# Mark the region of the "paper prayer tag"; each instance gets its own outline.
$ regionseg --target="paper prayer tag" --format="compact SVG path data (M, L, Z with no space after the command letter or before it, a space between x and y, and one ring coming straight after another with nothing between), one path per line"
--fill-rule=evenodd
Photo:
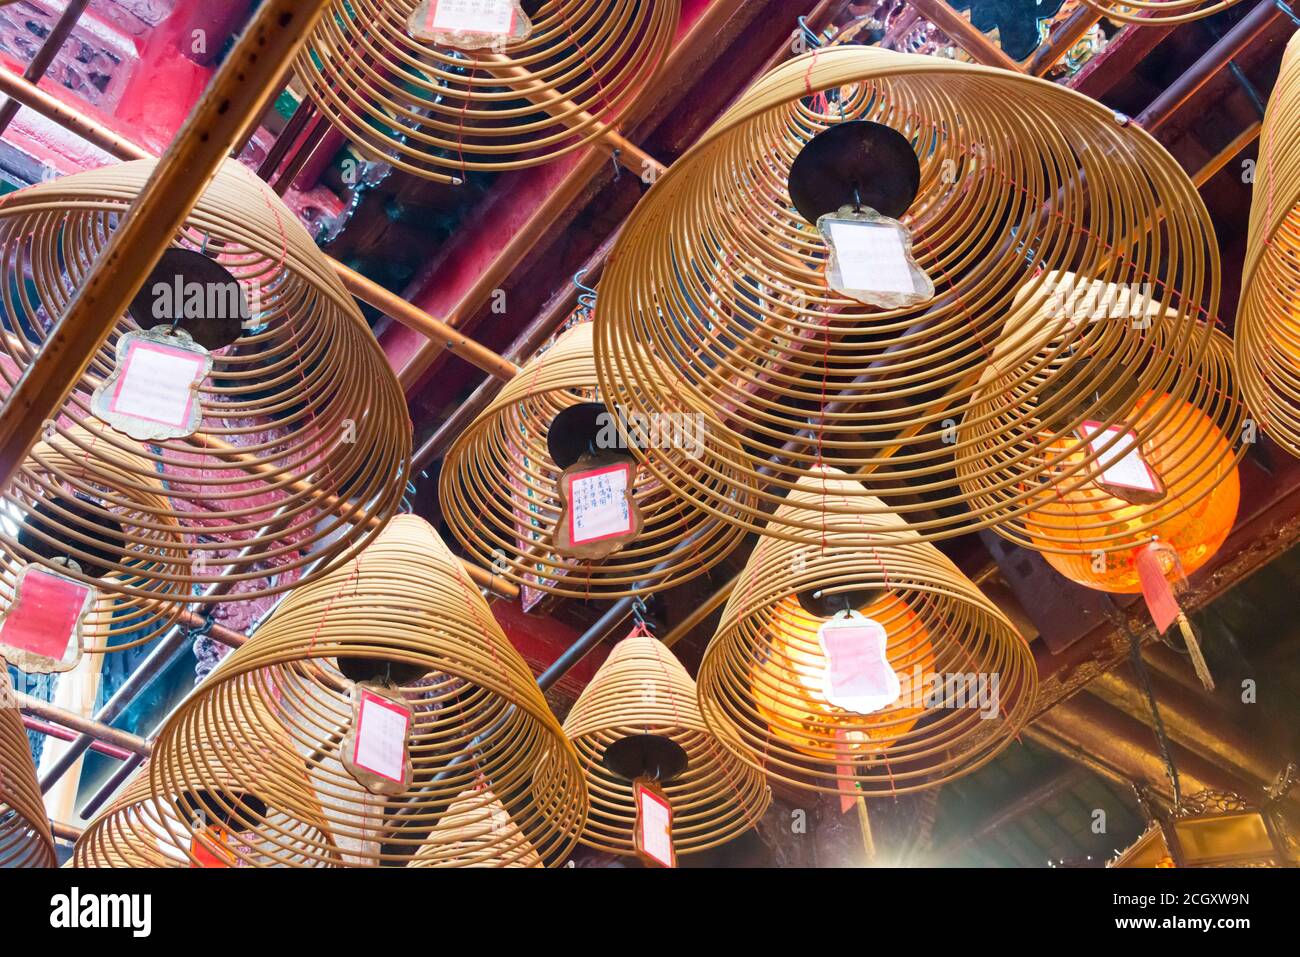
M172 334L165 325L146 331L131 331L119 337L116 353L116 365L112 373L93 393L91 403L92 412L115 429L137 440L152 441L184 437L194 434L202 420L202 408L198 390L212 370L212 355L180 328Z
M934 284L913 259L910 232L902 223L868 209L859 211L850 206L819 218L817 226L828 249L827 282L834 291L869 305L885 308L902 308L922 304L935 296Z
M353 686L353 721L342 746L343 764L352 776L373 794L401 794L408 790L412 775L409 742L414 717L410 707L395 689L384 688L364 682Z
M14 597L0 622L0 657L29 674L44 674L69 671L76 667L82 653L84 620L97 601L97 591L92 587L39 565L28 564L20 570L15 582Z
M237 859L229 847L229 837L224 828L214 827L206 827L192 837L190 852L190 868L231 868L237 866Z
M837 617L824 622L819 628L818 637L826 664L823 681L823 695L831 705L860 715L872 713L897 701L901 693L900 680L887 660L887 632L878 622L864 616L854 614L847 617Z
M636 810L636 820L634 830L634 849L640 858L653 866L675 868L677 864L672 834L673 811L664 790L650 778L637 778L632 785Z
M559 484L562 507L557 523L554 546L559 554L591 559L604 557L617 551L640 534L643 521L634 499L635 465L622 461L611 464L600 464L585 456L561 474Z
M465 49L495 48L503 50L506 43L524 40L532 33L532 24L517 0L422 0L408 19L408 33L417 40Z
M1099 453L1092 466L1097 470L1097 483L1108 488L1128 490L1149 495L1162 495L1164 491L1158 477L1142 455L1140 442L1136 433L1132 430L1117 426L1108 427L1096 420L1087 420L1080 427L1080 433L1093 453Z

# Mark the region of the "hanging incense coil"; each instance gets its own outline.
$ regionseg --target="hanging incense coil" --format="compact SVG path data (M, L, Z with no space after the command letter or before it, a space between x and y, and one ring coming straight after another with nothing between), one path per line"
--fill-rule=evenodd
M402 391L355 305L294 215L246 169L230 161L215 176L141 293L146 298L121 319L48 429L46 443L73 445L63 457L30 458L7 491L9 500L23 508L40 507L53 487L101 489L123 529L111 537L130 563L129 574L75 576L99 588L111 584L134 600L238 601L284 591L309 574L323 574L360 550L397 509L409 466L410 426ZM0 206L0 266L6 332L0 339L0 393L8 394L72 299L112 232L155 168L153 161L134 161L46 182L7 196ZM196 390L202 421L188 437L135 441L92 413L92 392L115 372L117 346L125 334L149 327L174 308L180 330L212 345L212 369ZM59 510L51 535L69 543L101 540L102 527L90 516ZM23 561L45 561L5 528L0 537L6 552ZM216 595L201 594L219 583Z
M542 164L594 142L621 118L664 59L677 26L679 0L556 0L524 4L532 24L531 34L497 49L456 49L419 38L408 27L420 0L333 0L296 61L297 76L320 113L365 152L412 174L447 183L461 183L470 171L499 172Z
M1082 0L1082 2L1096 10L1109 20L1133 26L1164 26L1180 24L1215 15L1237 4L1240 0L1166 0Z
M672 839L677 855L706 850L732 840L757 823L770 803L771 793L761 773L743 763L720 744L700 713L694 681L671 651L653 636L632 634L617 644L569 713L564 728L579 753L591 797L591 809L582 843L620 855L635 855L633 832L637 815L632 780L643 771L654 777L663 771L662 786L673 809ZM659 752L684 758L685 766L670 777ZM620 759L616 749L630 746L639 753ZM636 760L652 759L646 768L634 767Z
M1068 268L1096 282L1148 285L1162 304L1163 343L1198 362L1210 346L1210 331L1198 318L1214 314L1219 294L1219 264L1209 215L1187 174L1148 134L1106 108L1059 85L980 66L862 47L836 47L793 59L764 76L656 185L630 216L602 280L594 325L599 385L608 404L639 413L663 401L657 382L672 382L677 401L710 411L722 423L711 435L742 447L755 499L734 505L747 529L811 543L821 538L820 507L771 519L787 492L822 462L869 485L850 494L853 514L898 514L908 522L906 535L933 541L991 526L1007 516L983 513L957 479L956 468L989 452L952 439L963 409L976 393L1019 292L1048 296L1047 275ZM934 300L897 309L877 308L831 290L827 276L829 245L815 225L796 210L789 183L793 165L819 133L861 120L873 125L863 195L896 212L911 236L911 254L937 290ZM821 140L810 172L794 175L803 208L817 210L816 198L853 187L844 168L862 165L853 152L823 153ZM734 504L667 459L644 466L706 509ZM1122 417L1152 387L1150 372L1125 384L1129 406L1113 409L1105 421ZM720 451L709 443L696 466L704 476L721 463ZM1192 384L1179 378L1166 390L1181 402ZM891 139L911 145L907 163L886 146ZM1081 326L1062 336L1066 351L1086 336ZM1039 464L1025 461L1021 481L1034 481Z
M1073 580L1110 591L1138 593L1135 550L1156 538L1175 547L1185 574L1192 574L1214 554L1234 525L1239 497L1238 463L1246 451L1245 410L1234 381L1230 339L1217 329L1196 329L1192 341L1169 341L1170 325L1160 320L1160 302L1127 300L1127 291L1064 274L1056 286L1071 292L1055 301L1021 295L957 431L958 441L973 451L957 468L976 511L1003 519L993 528L1002 537L1044 553L1052 564ZM1105 479L1125 462L1125 447L1136 451L1152 485L1146 490L1111 485ZM1122 428L1109 439L1094 427L1116 408L1132 407L1114 422ZM1065 350L1062 342L1081 326L1087 331ZM1198 356L1195 345L1207 330L1210 348ZM1136 404L1132 404L1134 380L1144 383ZM1081 428L1094 441L1078 448Z
M12 696L12 688L4 662L0 659L0 869L27 867L52 867L56 865L54 844L26 732Z
M826 517L824 544L807 545L763 536L737 581L698 673L700 707L708 724L741 760L790 785L820 792L877 797L919 791L966 774L985 764L1009 744L1028 720L1038 679L1030 649L1004 615L934 546L906 536L902 520L883 513L821 512L822 499L848 510L862 499L842 474L829 467L805 478L776 517ZM856 609L885 629L887 661L899 680L899 696L891 703L864 714L831 703L824 691L827 662L817 631L839 607ZM863 531L881 530L877 546L861 546Z
M93 652L130 648L151 640L173 625L189 597L190 554L180 524L171 516L167 490L159 480L144 480L153 470L145 449L137 443L100 444L97 433L74 425L35 445L23 468L3 494L6 510L18 533L14 535L1 525L0 536L8 554L0 573L0 607L11 607L18 575L26 562L36 562L66 575L90 580L100 596L82 624L83 650ZM172 601L161 602L149 597L161 589ZM72 573L61 559L76 561L80 575Z
M561 413L587 403L599 403L590 322L572 326L546 351L526 364L479 417L459 436L445 457L440 482L440 506L451 532L480 563L513 582L548 593L577 598L610 598L661 591L702 574L728 555L745 531L730 521L697 508L642 468L635 472L635 503L644 523L637 537L613 555L593 560L566 556L553 550L557 524L563 512L557 485L562 471L548 449L548 438ZM656 458L675 457L687 471L713 424L706 415L670 410L683 408L675 402L639 428ZM733 449L728 469L708 480L718 494L738 494L743 482L739 449ZM607 413L610 433L617 432L615 414ZM626 449L625 430L618 441Z
M558 863L578 839L587 811L587 796L578 762L526 664L511 646L466 571L422 519L403 514L357 558L323 578L293 591L250 641L230 655L158 733L151 780L156 792L173 794L202 787L212 776L192 748L203 735L218 736L233 755L255 755L261 737L236 719L242 708L265 709L302 764L304 782L332 843L324 847L303 842L294 830L267 820L252 828L259 842L292 847L303 859L319 865L341 860L345 866L404 865L419 848L442 841L460 847L461 829L437 827L468 789L490 789L516 828L470 856L525 857L524 844L549 864ZM387 679L411 711L408 782L398 794L373 793L345 767L344 743L353 725L353 681ZM458 855L436 847L426 851L435 858Z
M1241 295L1234 335L1235 360L1247 401L1267 435L1293 455L1300 456L1300 325L1300 160L1294 147L1300 134L1300 33L1287 43L1278 80L1271 95L1260 133L1260 153L1256 166Z
M227 738L222 727L190 726L164 759L159 749L110 806L89 824L75 846L73 864L79 867L142 868L169 867L295 867L342 866L341 854L327 829L320 805L308 786L305 765L261 699L230 700L226 720L242 729L239 739Z
M458 867L544 867L544 862L515 825L504 805L487 788L466 790L444 813L433 830L430 840L417 851L407 866L414 868Z

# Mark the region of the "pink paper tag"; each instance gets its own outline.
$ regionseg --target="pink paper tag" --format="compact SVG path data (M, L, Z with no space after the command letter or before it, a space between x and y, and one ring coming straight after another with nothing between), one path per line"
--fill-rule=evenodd
M34 565L28 565L21 571L17 580L15 596L0 626L0 654L22 668L21 660L27 655L48 659L54 662L66 662L73 653L79 651L79 623L93 602L94 590L89 586Z
M569 487L570 511L570 539L575 546L628 534L633 530L634 524L626 494L632 480L632 466L626 462L571 474Z
M1146 492L1157 493L1163 492L1158 478L1141 454L1140 443L1134 431L1116 427L1105 427L1098 421L1091 420L1083 422L1080 429L1092 452L1100 453L1093 466L1100 470L1099 483ZM1099 451L1118 436L1118 440L1104 452Z
M836 763L837 787L840 798L841 814L846 813L854 808L858 792L855 782L851 779L854 772L853 764L843 763ZM842 761L849 761L852 751L848 733L843 729L836 729L835 734L837 754Z
M361 700L352 764L394 782L405 783L407 742L410 720L410 714L378 695L362 689Z
M189 420L196 397L192 388L203 379L206 369L203 357L188 350L145 341L135 341L129 345L123 369L109 403L109 408L112 412L166 425L175 428L184 427Z
M671 835L673 812L669 803L637 781L634 785L637 810L638 839L636 844L645 854L664 867L671 868L676 866L675 851Z
M826 663L823 692L828 702L837 707L860 714L869 714L897 701L901 691L899 679L887 660L887 635L883 626L869 618L856 616L847 618L837 618L824 622L819 629L818 636Z
M430 0L425 28L429 31L464 32L503 36L509 35L515 27L515 6L512 0Z
M1165 574L1160 558L1160 545L1149 544L1138 550L1135 559L1135 564L1137 569L1144 598L1158 631L1162 634L1177 620L1181 612L1172 587Z

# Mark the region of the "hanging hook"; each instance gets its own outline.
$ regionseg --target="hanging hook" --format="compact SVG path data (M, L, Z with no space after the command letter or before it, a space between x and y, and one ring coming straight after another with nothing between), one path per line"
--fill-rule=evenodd
M814 31L808 25L806 16L799 16L797 19L798 29L813 48L819 48L823 46L826 41L823 37Z
M578 292L577 300L579 308L589 318L596 305L597 293L595 289L584 284L581 279L589 271L585 266L574 274L572 281Z

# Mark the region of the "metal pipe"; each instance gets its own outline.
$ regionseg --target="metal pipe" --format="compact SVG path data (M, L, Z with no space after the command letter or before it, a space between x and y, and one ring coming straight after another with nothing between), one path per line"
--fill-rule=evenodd
M63 741L67 742L75 740L77 734L62 727L25 715L22 719L23 725L27 730ZM125 761L134 756L132 752L117 747L99 740L94 740L89 749L120 761Z
M298 105L262 161L257 170L258 177L266 181L277 171L285 156L300 136L314 112L314 108L309 100L303 99Z
M1047 42L1038 48L1028 65L1027 72L1034 76L1043 76L1081 39L1098 23L1102 16L1100 9L1081 3L1071 14L1049 37Z
M42 423L52 417L68 397L184 221L211 178L247 125L261 115L283 62L294 55L326 4L326 0L266 0L198 103L79 286L65 313L58 319L44 345L15 384L0 413L0 488L8 484L41 434Z
M80 838L82 834L82 830L74 826L55 821L50 821L51 834L57 839L65 842L75 844Z
M95 815L106 801L113 796L120 787L128 780L144 761L143 756L133 755L116 770L89 800L85 804L79 813L79 817L84 820L89 820Z
M45 75L87 6L90 0L69 0L68 4L24 71L23 77L33 83L38 84ZM0 138L3 136L22 104L11 96L0 108Z
M981 64L1002 68L1018 74L1026 71L944 0L910 0L912 6Z
M99 721L86 718L21 692L14 691L14 695L22 711L64 727L93 737L100 742L106 742L122 751L147 756L151 753L152 745L142 737L111 727Z
M1253 9L1157 97L1137 118L1136 123L1152 133L1166 122L1232 59L1283 16L1283 12L1269 0L1262 1Z

